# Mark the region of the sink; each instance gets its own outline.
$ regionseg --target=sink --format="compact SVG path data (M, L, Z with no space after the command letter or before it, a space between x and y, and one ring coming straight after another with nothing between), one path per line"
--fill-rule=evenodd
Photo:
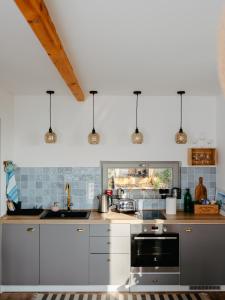
M41 219L88 219L90 215L90 211L82 210L83 211L73 210L70 211L66 210L60 210L56 212L54 212L50 210L47 210L42 214Z
M7 215L11 215L24 216L35 216L40 215L43 211L43 209L18 209L14 211L9 211L8 209L7 214Z

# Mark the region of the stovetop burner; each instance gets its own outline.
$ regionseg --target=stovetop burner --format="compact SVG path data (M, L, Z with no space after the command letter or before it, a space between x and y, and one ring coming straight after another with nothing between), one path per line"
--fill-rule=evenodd
M162 212L161 210L144 210L140 212L140 218L144 220L151 220L158 219L165 220L166 218Z

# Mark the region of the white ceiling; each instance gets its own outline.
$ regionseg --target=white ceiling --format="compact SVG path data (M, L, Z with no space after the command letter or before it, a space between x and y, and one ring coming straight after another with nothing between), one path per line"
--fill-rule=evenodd
M141 89L145 95L174 95L177 89L184 89L192 95L214 95L220 92L217 73L217 39L219 19L224 0L46 0L47 6L73 66L76 70L82 87L86 93L91 89L97 89L102 94L115 94L128 95L135 89ZM59 94L69 93L67 88L13 1L5 0L0 0L0 86L15 94L42 94L46 89L53 88Z

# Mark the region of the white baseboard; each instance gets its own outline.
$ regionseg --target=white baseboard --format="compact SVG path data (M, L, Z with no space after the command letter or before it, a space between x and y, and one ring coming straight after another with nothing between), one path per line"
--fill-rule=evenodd
M93 285L75 286L67 285L69 286L61 285L39 285L33 286L11 285L2 285L0 288L0 293L7 292L130 292L171 292L175 291L179 292L190 291L189 286L171 285L145 285L133 286L125 285L127 286L111 285ZM225 285L220 286L220 290L211 290L212 291L225 291ZM210 292L210 290L205 290L203 292ZM199 290L194 290L193 292L197 292Z

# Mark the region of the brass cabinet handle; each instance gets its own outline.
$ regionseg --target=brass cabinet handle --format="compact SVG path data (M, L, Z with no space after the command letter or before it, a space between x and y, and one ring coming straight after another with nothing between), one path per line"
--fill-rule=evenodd
M85 230L81 228L77 228L79 229L76 229L78 233L79 232L83 232Z
M189 227L185 229L185 232L190 233L188 232L192 232L192 228L190 227Z
M28 232L34 232L36 229L32 227L30 227L25 230Z

